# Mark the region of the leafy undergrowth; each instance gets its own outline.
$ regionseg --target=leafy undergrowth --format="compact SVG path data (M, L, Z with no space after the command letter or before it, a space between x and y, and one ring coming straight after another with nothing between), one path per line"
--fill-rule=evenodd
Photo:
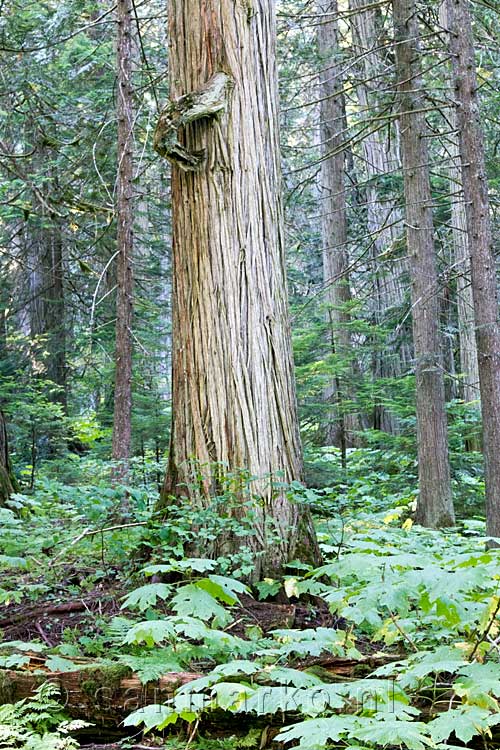
M251 590L244 582L249 563L242 527L242 551L237 557L214 560L183 557L183 546L193 532L190 511L179 509L175 532L150 526L147 494L132 495L127 524L149 522L149 527L114 528L118 491L101 494L97 488L78 489L45 484L34 497L16 497L17 508L1 511L4 528L0 562L3 568L1 623L9 612L35 623L35 608L54 606L53 620L64 619L59 604L83 600L87 608L72 627L50 629L51 619L38 619L42 627L27 631L28 641L9 638L10 629L0 646L0 666L11 669L33 669L39 658L42 670L69 672L94 666L127 668L146 684L172 672L194 673L170 700L141 707L124 718L124 727L146 734L141 742L177 749L188 744L200 750L264 747L273 743L310 750L327 746L371 750L382 747L450 749L467 744L485 748L499 747L500 699L500 571L498 550L485 551L484 524L472 518L453 531L428 531L411 524L411 497L392 484L388 491L379 472L378 486L365 487L365 500L339 514L335 503L339 487L315 491L290 488L296 499L307 500L318 513L317 526L325 563L313 571L297 561L282 580L266 579ZM0 715L0 748L71 747L71 725L64 724L52 694L40 692L35 699L46 703L46 727L28 724L29 703L5 704ZM130 560L140 541L155 547L155 561L145 565ZM356 483L359 497L362 493L359 477L346 484L346 496ZM211 534L216 533L215 515L204 520ZM58 543L50 549L46 541L50 526ZM112 530L94 535L98 527ZM88 528L91 533L75 541Z
M486 746L493 741L494 727L499 724L500 668L499 664L498 625L500 570L498 552L486 552L477 522L467 524L466 533L445 533L416 529L408 519L401 524L402 508L390 512L360 516L342 528L320 523L324 554L331 559L323 567L286 578L282 585L290 598L311 597L325 601L345 622L344 628L280 629L264 640L238 640L214 627L229 622L219 608L227 597L235 599L240 590L210 574L179 590L172 599L181 606L176 616L136 623L125 635L126 642L149 644L151 657L156 647L169 641L180 653L185 647L178 634L202 640L221 662L206 675L182 687L170 702L139 710L127 718L126 724L143 725L148 731L187 721L191 725L215 711L270 717L288 713L288 722L274 740L313 750L330 742L345 747L401 746L416 750L426 747L448 747L480 737ZM389 655L399 651L400 657L359 678L342 679L324 670L302 668L309 658L330 655L363 663L358 644L368 640ZM195 617L198 600L204 609L204 618L213 621L210 631ZM216 644L225 643L226 652L239 658L223 661ZM141 606L136 592L127 601L128 605ZM150 592L170 596L172 592L151 587ZM139 594L143 599L149 590L144 586Z

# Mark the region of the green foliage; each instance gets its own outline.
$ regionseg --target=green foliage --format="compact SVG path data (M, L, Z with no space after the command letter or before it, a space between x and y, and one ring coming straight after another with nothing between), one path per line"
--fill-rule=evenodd
M309 750L331 743L345 747L368 748L397 745L412 750L453 747L453 737L465 742L479 736L487 741L498 722L500 689L498 654L490 633L497 633L499 551L485 551L481 528L465 537L458 532L436 532L414 527L404 506L382 510L358 511L348 519L324 520L319 523L320 540L327 560L321 568L304 572L285 582L284 589L293 597L320 596L346 622L344 629L325 628L295 629L282 627L254 645L252 661L238 660L219 664L204 676L182 687L161 709L155 706L137 710L126 721L150 731L183 721L192 722L207 712L223 710L232 714L301 716L302 720L283 728L276 740ZM387 664L360 678L334 681L292 667L308 657L348 658L362 662L360 646L365 638L411 653L405 658L389 657ZM175 632L197 640L204 637L195 619L182 624L182 617L167 617L157 623L150 621L137 626L168 640L178 649ZM424 720L421 707L430 697L431 707ZM205 565L196 561L185 566L197 565L204 573ZM446 694L447 711L440 709Z
M75 731L89 725L85 722L79 721L67 721L64 716L63 709L58 700L59 696L59 689L54 684L47 682L39 687L31 698L22 700L12 704L5 703L0 708L0 748L7 750L70 750L79 746L77 742L69 736Z

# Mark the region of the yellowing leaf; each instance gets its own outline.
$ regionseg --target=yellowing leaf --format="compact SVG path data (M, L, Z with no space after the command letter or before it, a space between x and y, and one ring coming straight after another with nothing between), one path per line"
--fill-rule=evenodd
M288 598L297 597L299 596L298 586L298 582L296 578L289 578L284 581L284 588Z

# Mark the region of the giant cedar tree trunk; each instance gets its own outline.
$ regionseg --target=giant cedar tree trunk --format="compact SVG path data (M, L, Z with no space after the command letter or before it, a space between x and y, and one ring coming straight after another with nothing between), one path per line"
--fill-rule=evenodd
M414 0L393 0L393 9L396 43L396 65L399 97L402 159L403 163L408 255L410 259L412 293L413 333L416 363L416 400L419 473L419 495L417 511L417 522L430 527L453 526L454 516L448 456L447 423L439 322L439 290L434 235L427 135L419 61L419 33Z
M459 130L462 174L471 260L471 272L483 423L483 446L485 467L487 533L500 538L500 335L496 271L491 224L483 138L477 92L478 88L469 4L466 0L447 0L447 6Z
M114 472L114 480L126 482L131 451L132 432L131 423L132 401L132 339L133 283L132 255L133 251L133 123L132 64L132 0L117 0L117 101L118 141L117 155L118 161L117 190L117 284L115 362L114 410L112 447L112 458L117 462Z
M302 478L301 444L299 439L287 300L279 159L279 121L275 49L275 14L272 0L236 3L232 0L172 0L169 9L171 102L162 113L155 135L155 148L173 163L172 182L173 230L173 420L169 462L163 493L164 507L172 495L190 495L194 502L193 473L201 472L201 495L207 498L218 487L214 461L222 464L222 471L248 470L254 478L281 472L285 482ZM253 484L262 501L255 505L255 535L251 543L260 554L256 576L278 571L293 557L316 560L317 550L309 514L278 491L273 492L266 478ZM242 539L221 539L224 549L239 550ZM266 530L271 523L278 533L278 540L269 545Z

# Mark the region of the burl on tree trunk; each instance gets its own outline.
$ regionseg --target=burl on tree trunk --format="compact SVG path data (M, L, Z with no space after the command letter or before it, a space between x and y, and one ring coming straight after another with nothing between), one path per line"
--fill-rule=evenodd
M205 158L205 151L201 150L190 152L179 142L179 130L196 121L209 118L215 118L225 110L227 102L227 96L231 83L230 77L223 72L218 72L202 87L198 91L190 93L168 103L163 109L155 130L153 144L157 153L186 172L199 170L203 165Z
M11 469L9 455L7 434L4 414L0 410L0 506L4 505L11 495L16 489L16 481Z

